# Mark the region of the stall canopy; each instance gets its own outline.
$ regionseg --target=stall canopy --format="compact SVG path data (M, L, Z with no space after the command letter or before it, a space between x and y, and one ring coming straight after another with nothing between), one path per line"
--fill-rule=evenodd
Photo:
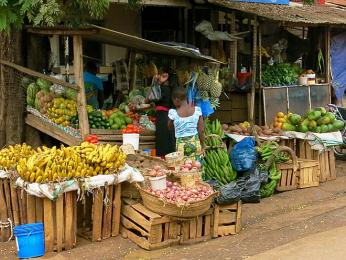
M346 25L346 10L329 6L307 5L281 5L269 4L251 3L234 1L226 0L209 0L208 3L218 5L229 9L236 10L247 13L257 15L264 18L271 20L284 22L296 24L304 24L312 26L315 25Z
M94 25L90 26L98 31L97 33L88 35L83 35L83 38L91 41L95 41L108 44L122 47L140 51L141 52L145 52L156 53L171 56L179 56L208 61L220 63L220 62L208 56L204 56L195 51L186 48L182 48L174 46L170 46L155 42L143 39L142 38L116 31L106 28Z

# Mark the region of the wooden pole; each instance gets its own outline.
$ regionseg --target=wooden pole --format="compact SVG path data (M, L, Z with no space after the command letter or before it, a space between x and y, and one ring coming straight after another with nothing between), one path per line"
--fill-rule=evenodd
M129 87L130 91L136 88L136 56L136 52L133 50L130 51L129 60Z
M75 81L79 88L77 99L77 103L79 122L80 130L82 139L89 135L89 130L90 132L89 126L87 110L86 105L87 107L86 98L84 85L83 72L83 54L82 37L77 35L76 34L73 38L74 65L74 71Z
M331 102L331 65L330 58L331 60L330 53L330 26L326 27L325 36L325 65L326 83L330 84L329 85L329 102Z
M254 110L255 112L255 94L256 80L257 60L257 16L254 16L253 33L253 49L252 68L252 85L251 92L249 120L251 123L255 123Z
M234 41L230 42L230 64L232 71L232 75L233 73L235 77L236 76L237 70L237 41ZM232 12L230 16L230 33L236 33L236 19L235 12Z
M263 117L262 110L262 52L261 54L262 48L262 37L261 30L261 26L259 23L258 28L258 46L259 52L258 50L259 58L259 62L258 60L259 66L259 97L258 106L259 112L258 110L259 118L259 125L262 125L262 115Z

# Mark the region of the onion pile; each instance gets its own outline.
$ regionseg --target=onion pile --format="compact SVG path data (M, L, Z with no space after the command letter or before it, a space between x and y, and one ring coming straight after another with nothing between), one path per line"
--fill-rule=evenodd
M177 182L166 181L167 188L164 190L152 190L150 187L146 190L151 193L151 194L171 203L180 205L187 204L195 202L204 200L214 192L211 186L203 185L197 185L193 188L187 187L183 187Z
M149 170L149 176L152 177L158 177L165 176L167 172L167 171L160 166L156 165L155 167L154 165L154 168Z
M201 163L199 161L187 160L186 160L184 164L180 167L180 170L183 172L196 171L201 169Z

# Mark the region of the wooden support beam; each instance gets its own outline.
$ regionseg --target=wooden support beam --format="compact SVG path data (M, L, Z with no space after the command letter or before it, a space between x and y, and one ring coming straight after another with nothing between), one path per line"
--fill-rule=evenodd
M259 75L258 80L260 92L259 90L258 94L259 94L258 106L259 112L258 110L259 120L259 125L262 125L262 115L263 117L262 108L262 52L261 54L262 48L262 41L261 26L259 22L258 29L258 50L259 48L258 55L259 53L258 68Z
M89 135L89 124L88 119L86 98L84 85L83 72L83 55L82 36L73 36L73 43L74 65L74 69L75 81L79 88L77 100L78 115L79 121L80 130L82 139Z
M249 121L252 123L255 123L255 118L254 114L255 110L255 96L256 80L257 60L257 16L254 16L253 33L253 48L252 67L252 84L250 102L249 117Z
M329 89L329 99L331 103L331 66L330 58L331 60L330 51L330 43L331 45L330 38L330 27L328 26L325 31L325 59L325 71L326 77L325 80L327 81L325 82L330 84Z

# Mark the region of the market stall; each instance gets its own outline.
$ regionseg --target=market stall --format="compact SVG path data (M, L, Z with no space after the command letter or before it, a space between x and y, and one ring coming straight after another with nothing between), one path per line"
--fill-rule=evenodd
M64 36L73 38L73 74L68 65L65 69L65 74L49 76L6 61L0 61L3 69L15 71L17 84L22 84L26 91L27 115L25 119L26 123L44 133L49 135L62 142L69 145L77 145L89 135L97 135L100 141L104 143L121 144L123 140L122 134L127 125L134 123L140 125L139 149L155 148L155 129L154 108L153 104L146 104L148 88L136 85L136 68L136 53L154 53L169 57L173 60L177 57L194 60L198 63L211 62L218 62L213 59L185 49L160 44L97 26L93 26L88 28L76 30L59 28L42 29L28 28L29 33ZM128 88L121 93L126 97L124 102L114 109L98 110L88 105L86 101L87 96L83 76L83 39L124 47L131 50L129 71L123 72L130 77L127 81ZM146 69L150 70L151 78L158 73L156 66L149 64ZM118 72L117 77L121 76Z

